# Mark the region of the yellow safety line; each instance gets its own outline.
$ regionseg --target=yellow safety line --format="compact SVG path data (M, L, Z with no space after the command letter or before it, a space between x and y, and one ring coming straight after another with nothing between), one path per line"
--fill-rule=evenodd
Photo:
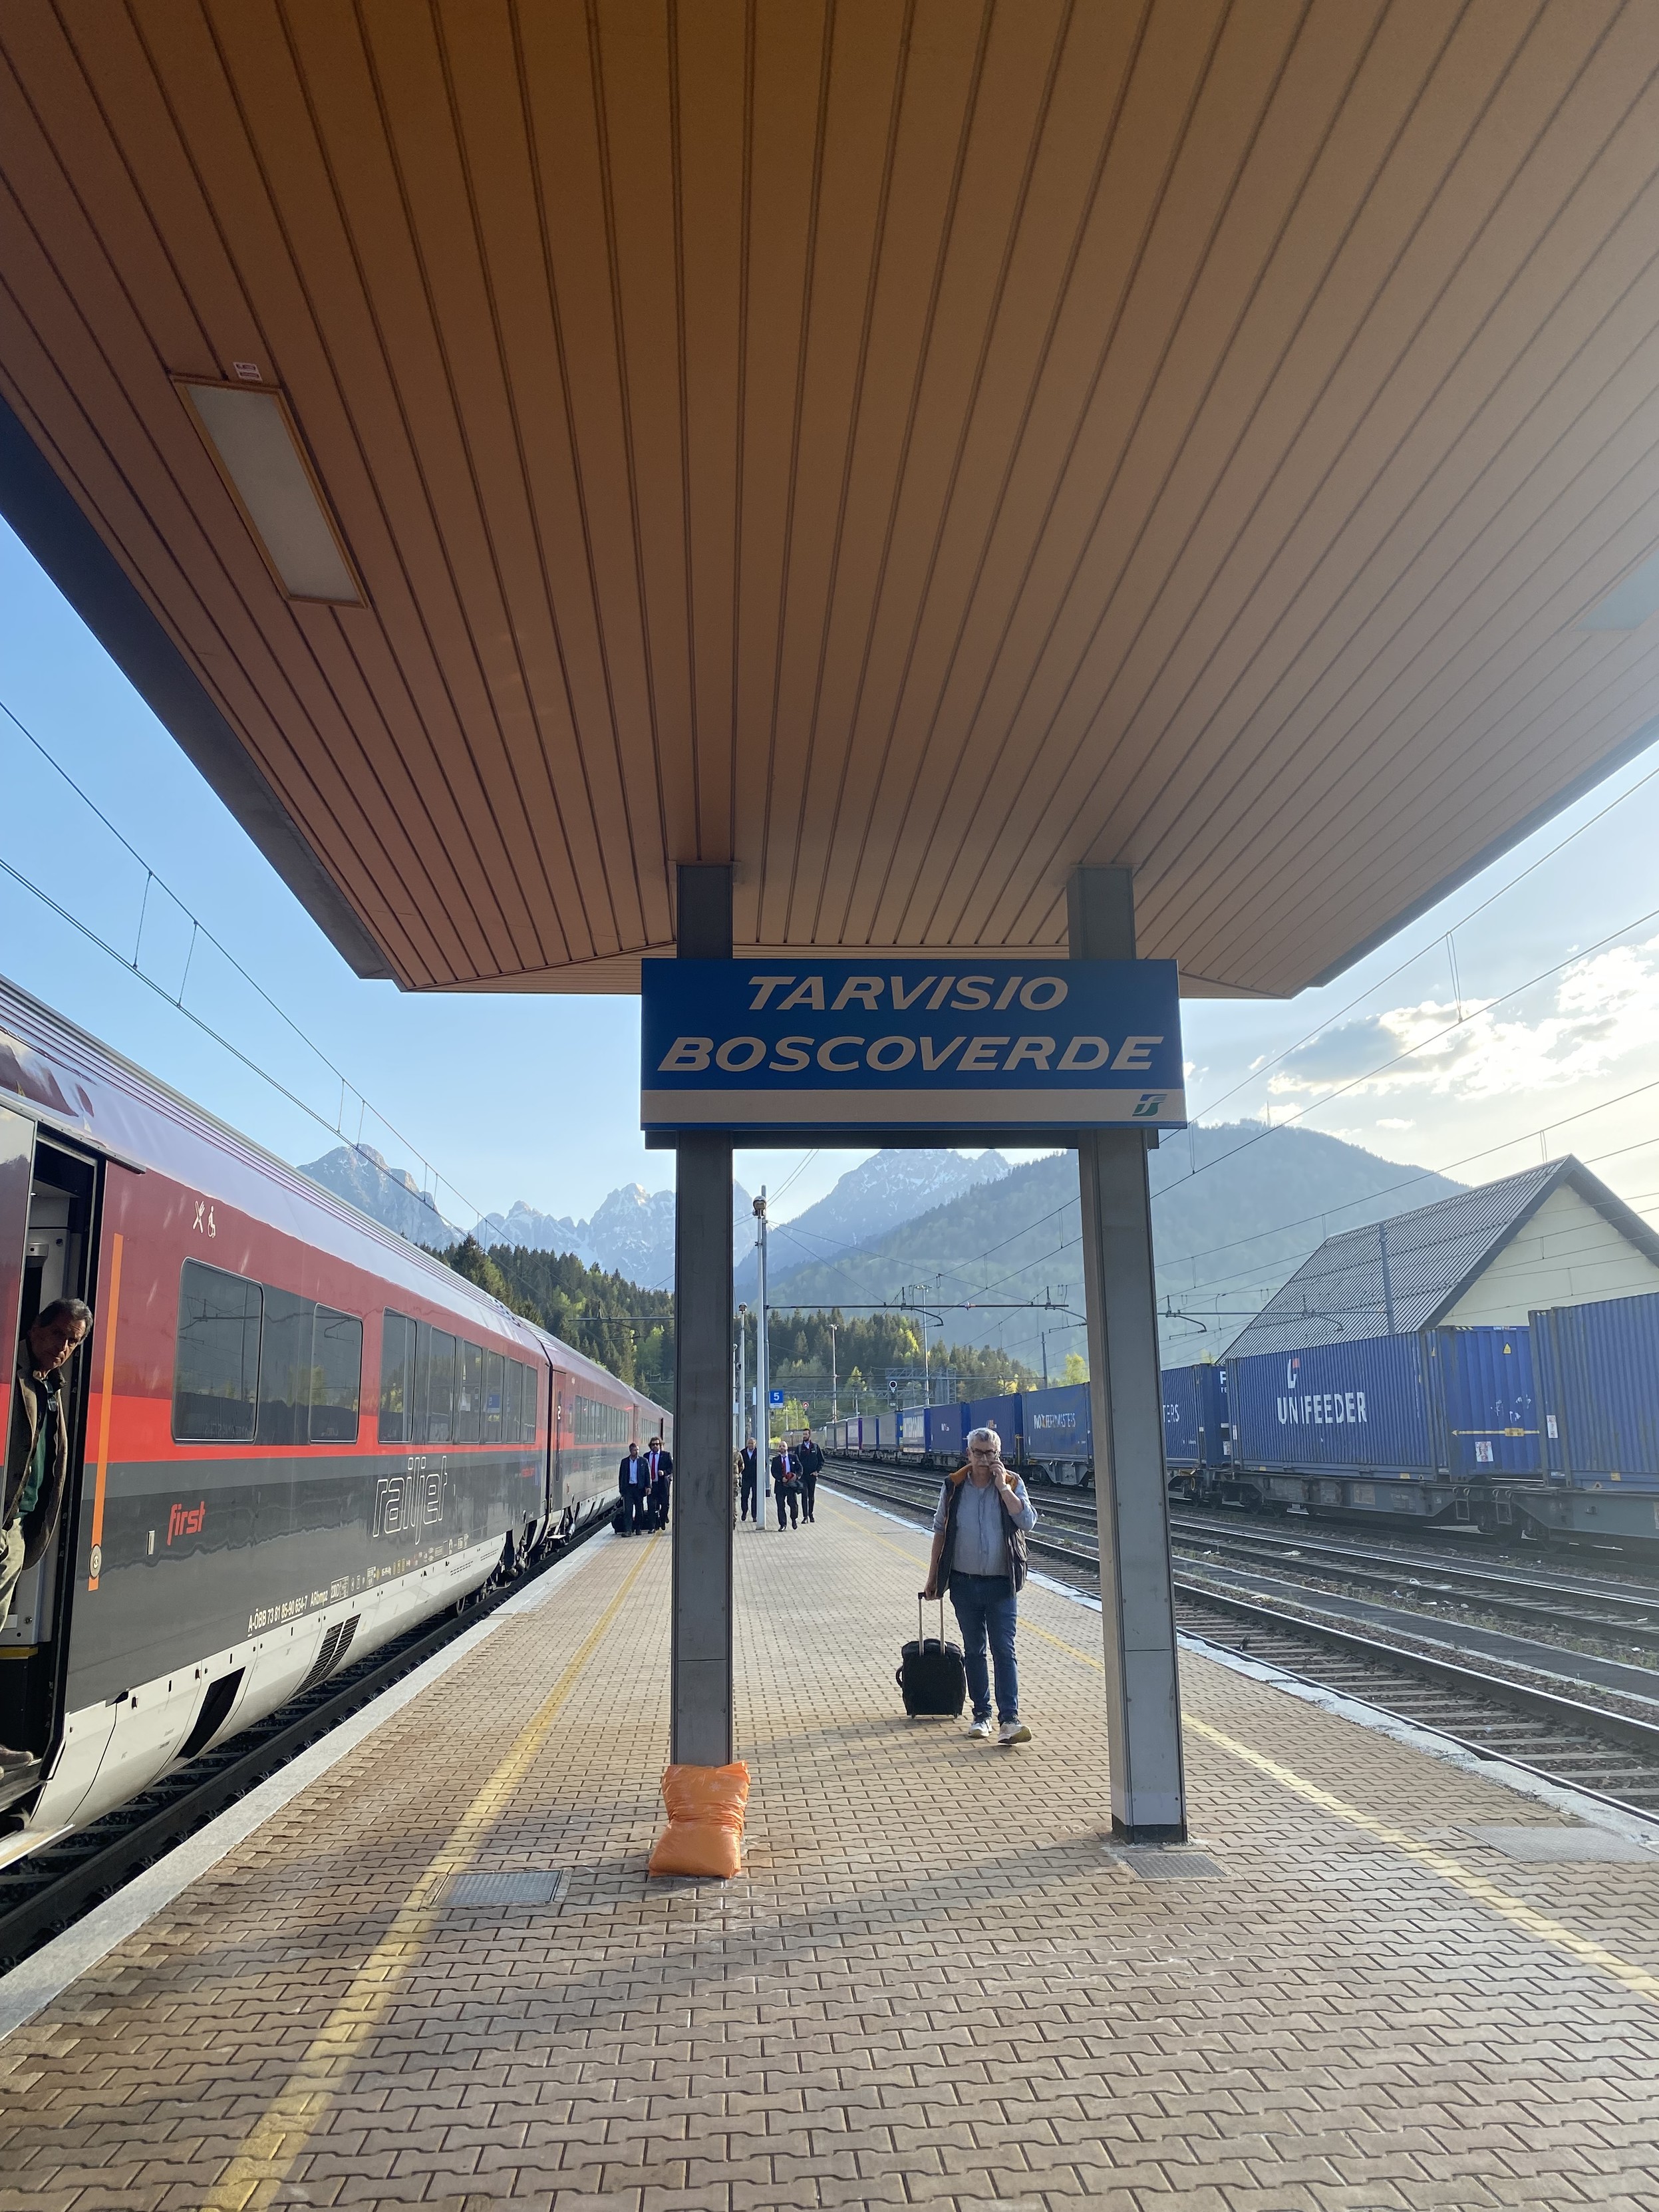
M549 1694L422 1874L409 1897L278 2095L252 2129L215 2188L202 2200L203 2212L243 2212L256 2201L267 2204L304 2150L341 2080L374 2032L422 1951L449 1877L470 1863L481 1838L524 1780L576 1682L647 1565L659 1537L655 1534Z
M1285 1766L1202 1720L1184 1714L1182 1726L1266 1775L1308 1803L1398 1850L1533 1936L1606 1972L1637 1993L1659 2002L1659 1977L1632 1964L1504 1890L1449 1853L1433 1849L1388 1823L1380 1821ZM1097 1671L1103 1673L1103 1662L1028 1620L1021 1626Z
M1395 1849L1532 1936L1608 1974L1636 1993L1659 2002L1659 1977L1633 1965L1506 1891L1456 1858L1365 1814L1283 1765L1194 1716L1183 1715L1183 1726L1263 1773L1310 1804ZM1021 1627L1103 1674L1103 1658L1097 1657L1022 1615ZM837 1513L838 1518L910 1559L914 1555L848 1514Z

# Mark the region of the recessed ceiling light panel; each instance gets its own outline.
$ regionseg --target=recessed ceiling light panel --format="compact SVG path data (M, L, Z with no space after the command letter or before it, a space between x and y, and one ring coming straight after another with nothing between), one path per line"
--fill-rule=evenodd
M234 495L266 560L287 595L294 599L361 605L366 599L297 434L297 428L282 395L272 389L177 380L218 467Z

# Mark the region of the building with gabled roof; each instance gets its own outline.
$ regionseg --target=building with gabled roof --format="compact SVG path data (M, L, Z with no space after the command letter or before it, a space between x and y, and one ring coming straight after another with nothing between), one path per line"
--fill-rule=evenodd
M1568 1157L1330 1237L1312 1254L1230 1346L1227 1358L1412 1332L1437 1326L1522 1326L1533 1309L1577 1304L1659 1290L1659 1234L1577 1158Z

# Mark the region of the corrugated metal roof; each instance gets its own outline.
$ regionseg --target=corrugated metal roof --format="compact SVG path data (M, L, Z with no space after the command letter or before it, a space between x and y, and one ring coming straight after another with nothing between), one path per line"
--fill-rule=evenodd
M1419 1330L1437 1324L1553 1191L1569 1185L1650 1258L1659 1263L1659 1237L1582 1163L1571 1156L1329 1238L1304 1262L1228 1348L1229 1358Z

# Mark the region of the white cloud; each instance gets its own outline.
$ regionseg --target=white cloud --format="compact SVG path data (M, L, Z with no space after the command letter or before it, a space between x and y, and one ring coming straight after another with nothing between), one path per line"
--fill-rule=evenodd
M1543 1088L1557 1089L1598 1078L1635 1053L1659 1044L1659 936L1643 944L1618 946L1573 963L1559 977L1546 1010L1534 1018L1504 1012L1500 1002L1464 1001L1462 1011L1453 1003L1429 999L1328 1030L1294 1054L1269 1082L1270 1093L1312 1103L1342 1088L1349 1099L1421 1097L1482 1100ZM1412 1123L1393 1118L1376 1126L1400 1129Z

